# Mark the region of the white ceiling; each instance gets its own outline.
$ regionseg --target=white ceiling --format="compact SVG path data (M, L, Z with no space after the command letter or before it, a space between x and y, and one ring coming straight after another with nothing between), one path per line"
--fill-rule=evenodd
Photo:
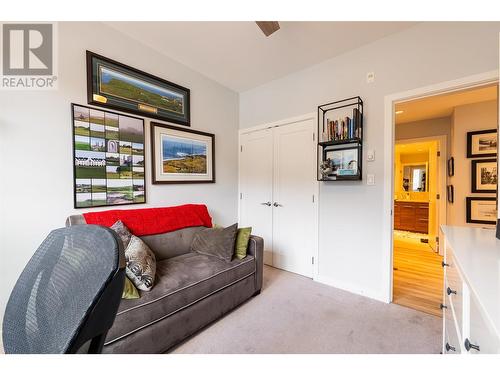
M430 96L425 98L399 103L395 106L396 114L396 124L399 124L430 119L447 117L451 116L455 107L463 105L493 100L497 100L497 84L460 91L434 96ZM402 111L402 113L397 112Z
M416 22L280 22L281 29L266 38L255 22L105 22L110 26L235 91L240 92L250 89L331 58L412 26Z

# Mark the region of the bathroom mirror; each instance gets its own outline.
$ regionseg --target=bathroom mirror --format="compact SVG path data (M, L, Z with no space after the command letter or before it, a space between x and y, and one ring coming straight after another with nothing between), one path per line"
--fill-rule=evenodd
M402 186L404 191L411 192L427 192L427 177L428 173L427 168L427 164L404 164L403 167L403 171Z

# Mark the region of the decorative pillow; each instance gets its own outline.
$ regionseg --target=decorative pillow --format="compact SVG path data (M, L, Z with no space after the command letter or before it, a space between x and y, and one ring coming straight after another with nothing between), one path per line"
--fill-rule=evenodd
M132 235L129 244L125 251L126 263L126 275L139 290L146 291L150 291L153 287L156 269L156 261L154 253L150 249L139 237Z
M235 257L239 259L243 259L246 257L248 244L250 237L252 229L251 227L246 227L248 228L239 228L237 232L236 242L235 249Z
M113 230L117 233L123 244L123 248L126 249L129 244L132 234L129 230L123 223L121 220L118 220L109 228Z
M232 226L222 229L208 228L202 230L196 234L191 245L191 251L197 252L203 254L217 257L227 262L231 262L234 253L234 249L237 231L237 224L233 224Z
M125 277L124 289L122 293L122 299L135 299L140 298L140 296L138 291L134 285L130 280L128 277Z

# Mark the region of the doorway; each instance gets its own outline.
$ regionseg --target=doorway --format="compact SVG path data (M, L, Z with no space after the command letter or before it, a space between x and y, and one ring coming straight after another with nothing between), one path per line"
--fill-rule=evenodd
M314 257L317 250L317 196L318 184L316 180L315 169L316 164L315 121L314 116L306 116L302 119L285 120L278 123L246 130L240 134L240 169L239 188L240 192L239 219L242 226L252 226L252 232L264 238L264 264L310 277L314 274Z
M467 158L465 145L468 132L473 131L476 127L497 128L497 76L493 72L395 95L386 98L387 121L386 136L393 140L386 166L389 179L385 204L393 209L388 228L389 260L388 281L389 289L388 301L436 315L441 315L440 307L442 290L443 271L440 263L443 250L439 245L439 225L474 225L466 222L465 207L466 196L474 195L471 189L471 160ZM433 151L427 159L398 158L398 151L403 146L424 149L418 142L436 140L441 136L446 137L437 147L440 173L436 170L436 175L441 176L441 185L435 191L439 197L433 209L432 174L431 168ZM450 184L455 186L454 203L448 202ZM455 175L449 175L449 162L455 160ZM448 122L448 131L444 131L439 122ZM422 224L427 219L428 223L427 232ZM420 207L419 197L427 202ZM404 131L405 135L398 134L399 126ZM437 223L436 227L430 224L434 217ZM426 118L410 118L416 114ZM491 116L483 116L487 111ZM410 216L414 221L407 222ZM403 201L398 206L397 200ZM403 213L401 204L405 205ZM432 233L433 227L437 234Z

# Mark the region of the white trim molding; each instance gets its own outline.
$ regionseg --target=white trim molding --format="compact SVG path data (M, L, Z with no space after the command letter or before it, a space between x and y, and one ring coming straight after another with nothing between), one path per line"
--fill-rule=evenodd
M385 96L384 103L384 170L383 223L382 247L383 251L383 285L385 285L384 295L382 300L388 303L392 302L393 277L393 261L392 257L393 251L393 241L392 237L393 225L392 215L393 207L393 199L394 195L393 188L394 173L393 169L394 155L393 151L395 138L394 137L394 108L395 104L420 98L433 96L491 84L498 82L498 70L494 70L483 73L443 82L406 91L400 92Z

